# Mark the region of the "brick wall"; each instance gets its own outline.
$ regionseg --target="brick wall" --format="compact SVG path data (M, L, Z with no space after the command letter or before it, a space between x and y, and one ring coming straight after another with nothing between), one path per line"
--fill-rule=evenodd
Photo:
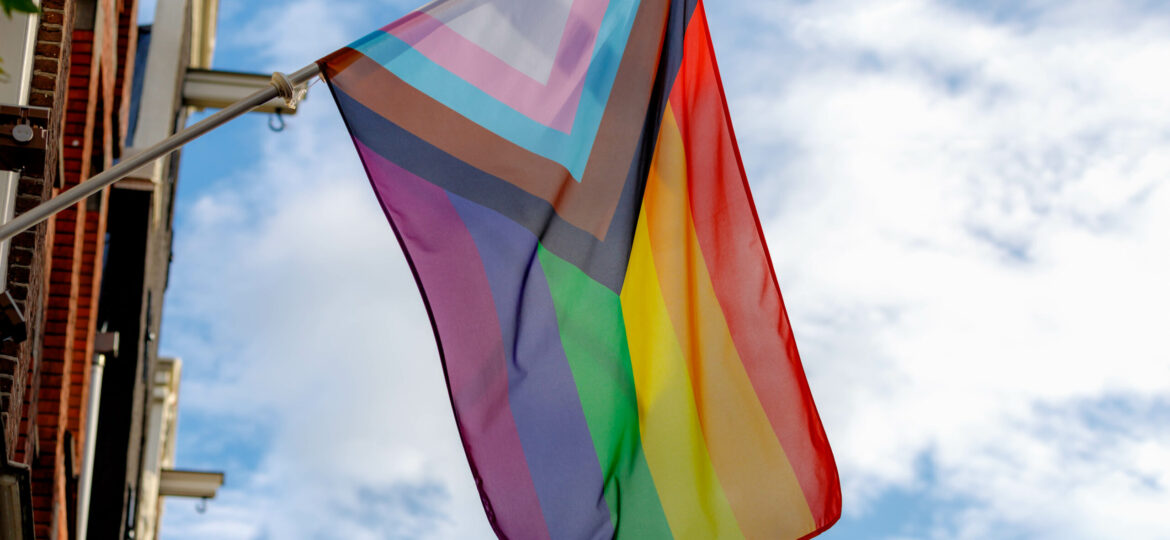
M5 393L1 401L9 459L27 464L31 462L37 438L28 436L35 424L45 303L46 278L48 271L47 245L52 225L46 222L15 237L11 240L7 289L17 301L29 324L29 339L18 346L10 342L0 342L0 392ZM52 143L60 140L62 135L71 43L68 30L73 26L74 9L72 3L64 0L43 0L42 5L43 12L34 53L34 68L30 96L30 105L51 107L44 179L22 177L18 184L15 210L18 215L38 205L50 196L52 188L60 176L60 146Z
M86 218L86 206L78 203L53 217L48 297L45 319L37 419L38 448L32 472L32 485L35 534L39 538L55 538L68 529L59 525L65 522L66 479L65 474L67 451L65 447L69 395L72 388L72 366L76 342L86 337L77 333L77 304L79 295L81 256ZM75 186L89 167L95 109L98 97L96 71L99 64L94 58L95 33L91 31L73 30L65 120L63 135L63 187L57 193Z
M7 286L29 322L29 337L23 344L0 343L0 410L10 459L31 466L35 538L68 540L76 524L76 477L84 445L91 365L96 327L109 193L107 189L64 211L47 222L12 239ZM119 136L124 126L137 37L135 0L100 0L105 19L95 21L94 30L74 30L75 3L64 0L45 0L37 39L30 104L52 108L44 179L21 178L15 208L18 215L104 169L122 151Z

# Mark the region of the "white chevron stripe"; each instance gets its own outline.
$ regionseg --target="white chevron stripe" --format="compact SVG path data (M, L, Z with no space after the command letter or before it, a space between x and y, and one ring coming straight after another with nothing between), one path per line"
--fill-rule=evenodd
M480 47L542 84L547 82L552 71L573 0L466 0L457 2L441 0L426 6L423 10Z

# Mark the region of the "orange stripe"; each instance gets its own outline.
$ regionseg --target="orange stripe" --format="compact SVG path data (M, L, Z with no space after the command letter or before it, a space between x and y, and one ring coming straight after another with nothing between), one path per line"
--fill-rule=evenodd
M689 201L685 148L671 107L666 109L653 162L650 170L644 202L655 265L671 322L686 361L704 436L715 470L746 538L800 537L817 528L796 476L772 428L738 354L714 290L692 221Z

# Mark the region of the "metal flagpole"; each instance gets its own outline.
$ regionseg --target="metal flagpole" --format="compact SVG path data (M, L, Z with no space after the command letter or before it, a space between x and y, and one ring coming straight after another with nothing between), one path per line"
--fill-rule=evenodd
M227 122L278 96L291 104L297 99L297 88L319 74L319 65L313 63L287 76L278 72L274 74L270 86L256 92L150 147L121 161L116 165L63 192L46 202L29 210L0 227L0 243L34 226L124 177L141 166L167 154Z

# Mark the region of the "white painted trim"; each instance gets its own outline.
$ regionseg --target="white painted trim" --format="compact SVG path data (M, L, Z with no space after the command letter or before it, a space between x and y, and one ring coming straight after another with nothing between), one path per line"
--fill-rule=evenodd
M159 496L178 497L213 498L216 496L219 487L223 485L225 477L224 473L220 472L185 471L181 470L163 469L160 476Z
M0 14L0 39L0 56L4 61L3 66L9 77L8 82L0 82L0 103L22 106L27 105L31 86L33 63L36 35L39 24L39 15L13 12L10 19Z
M13 218L16 195L16 189L18 185L20 174L4 170L0 175L0 224L6 223ZM7 282L6 277L9 254L9 241L0 241L0 291L5 290Z
M185 42L188 38L187 24L190 13L190 0L158 0L151 32L150 46L144 71L143 84L144 91L138 104L138 122L131 146L124 154L130 155L161 141L175 132L177 113L181 106L181 83L186 70L187 59L184 54ZM169 158L161 158L131 174L134 178L149 179L157 184L162 180L169 166Z
M247 97L255 92L268 87L271 83L271 75L209 70L193 69L187 71L183 86L183 104L194 107L222 109ZM280 113L286 115L296 114L296 109L290 109L281 98L276 98L256 108L252 112Z
M218 8L219 0L194 0L192 7L192 42L190 62L190 67L200 69L210 69L212 62L216 40Z
M8 78L6 82L0 81L0 103L22 106L28 105L33 71L35 42L39 21L39 15L12 12L11 18L0 15L0 58L4 59L3 65ZM14 212L16 193L20 174L8 171L0 171L0 225L12 219ZM6 287L6 274L8 261L9 243L4 241L0 243L0 292ZM33 0L38 6L41 0Z
M147 407L147 423L145 427L141 477L138 486L136 533L140 538L155 539L161 515L160 493L160 482L163 470L173 466L178 404L182 362L176 358L160 358L156 367L154 381Z

